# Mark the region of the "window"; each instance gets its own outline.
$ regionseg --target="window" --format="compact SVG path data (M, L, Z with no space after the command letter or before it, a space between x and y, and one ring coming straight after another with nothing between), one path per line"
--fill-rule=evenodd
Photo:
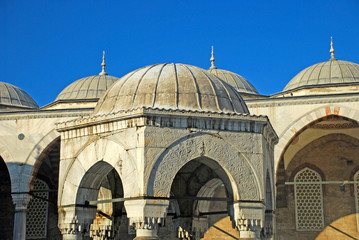
M311 231L322 230L324 226L323 208L322 193L322 184L295 184L295 195L296 229L303 231ZM322 180L320 175L315 171L311 169L306 167L300 171L295 175L294 182L319 182Z
M29 203L28 208L26 226L26 239L37 239L46 238L47 232L47 227L48 207L48 203L47 201L49 193L47 192L38 192L33 194L38 197L32 197ZM49 190L48 185L43 181L39 179L36 179L33 190Z

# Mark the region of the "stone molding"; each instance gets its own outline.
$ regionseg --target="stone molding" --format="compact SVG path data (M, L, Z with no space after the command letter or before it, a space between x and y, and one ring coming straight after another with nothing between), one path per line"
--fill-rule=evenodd
M222 130L227 129L233 131L247 131L251 130L251 126L232 126L228 123L243 122L248 122L252 121L265 123L269 122L268 117L260 115L238 114L191 111L175 110L161 109L140 108L128 111L123 111L113 114L109 114L92 117L86 117L79 119L71 120L56 124L57 130L61 132L76 129L85 128L91 126L103 126L92 130L97 133L112 131L125 128L137 126L156 126L163 127L198 128ZM196 127L196 125L201 119L203 124ZM209 119L213 122L207 122L207 126L204 121ZM130 121L125 121L130 119ZM118 124L113 124L115 122Z
M303 105L318 104L341 103L355 102L359 102L358 94L337 94L339 95L321 96L306 96L288 97L272 98L247 100L245 101L249 109L251 108L266 107L288 106L295 105Z
M234 225L240 232L240 238L260 238L260 234L263 227L263 223L265 218L264 213L264 207L263 203L255 202L242 202L233 204L234 216Z
M79 109L71 110L65 109L62 109L58 110L48 110L30 111L8 112L0 112L0 121L12 120L27 119L35 119L54 118L81 118L89 116L93 109L85 109L77 110Z
M78 220L77 217L78 216L74 216L70 222L66 223L59 223L59 228L62 235L75 235L81 233L81 225Z

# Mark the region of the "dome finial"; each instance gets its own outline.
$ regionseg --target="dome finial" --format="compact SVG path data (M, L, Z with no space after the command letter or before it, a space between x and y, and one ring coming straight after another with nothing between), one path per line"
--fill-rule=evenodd
M333 47L333 39L331 36L331 47L330 51L331 55L331 59L329 60L336 60L334 53L335 51Z
M211 65L210 70L213 69L217 69L217 68L214 64L215 60L214 55L214 49L212 45L211 59L210 57Z
M105 61L105 51L103 51L103 59L102 57L103 60L101 66L102 64L102 72L99 73L99 75L108 75L105 71L106 64Z

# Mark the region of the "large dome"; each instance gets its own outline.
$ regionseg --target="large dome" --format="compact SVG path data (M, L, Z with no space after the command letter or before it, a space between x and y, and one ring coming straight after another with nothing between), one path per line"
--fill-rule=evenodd
M167 63L147 66L139 69L127 74L114 84L104 95L99 101L94 111L94 114L103 114L112 113L144 107L181 110L202 111L236 113L248 113L248 110L243 100L239 94L234 88L203 69L194 66L182 64Z
M35 108L39 108L37 104L26 92L19 88L15 86L8 83L2 82L0 82L0 105L3 105L15 107Z
M238 92L243 93L255 94L259 94L255 87L250 83L243 77L235 73L225 70L214 68L208 70L210 73L220 78L220 79L233 86Z
M106 64L105 63L105 52L103 52L102 71L97 75L82 78L72 83L60 92L55 101L62 100L74 100L95 99L99 99L102 95L113 83L120 78L110 76L106 73L105 68Z

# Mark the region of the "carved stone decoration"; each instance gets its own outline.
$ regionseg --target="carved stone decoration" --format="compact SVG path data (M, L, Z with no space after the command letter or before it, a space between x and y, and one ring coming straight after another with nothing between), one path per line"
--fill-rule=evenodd
M244 202L238 203L233 204L234 214L235 227L238 229L240 238L251 239L260 239L261 235L261 231L263 227L264 213L264 207L262 203L258 202Z
M261 233L261 237L264 239L272 239L274 233L273 224L273 213L272 211L270 212L266 212L265 215L265 220L264 227L262 229Z
M118 232L119 228L119 222L115 223L110 219L101 217L103 218L96 218L90 227L90 235L93 239L94 240L107 240L114 239Z
M60 231L63 236L66 235L75 235L81 233L81 226L77 218L77 216L74 216L70 223L60 223L59 226Z

